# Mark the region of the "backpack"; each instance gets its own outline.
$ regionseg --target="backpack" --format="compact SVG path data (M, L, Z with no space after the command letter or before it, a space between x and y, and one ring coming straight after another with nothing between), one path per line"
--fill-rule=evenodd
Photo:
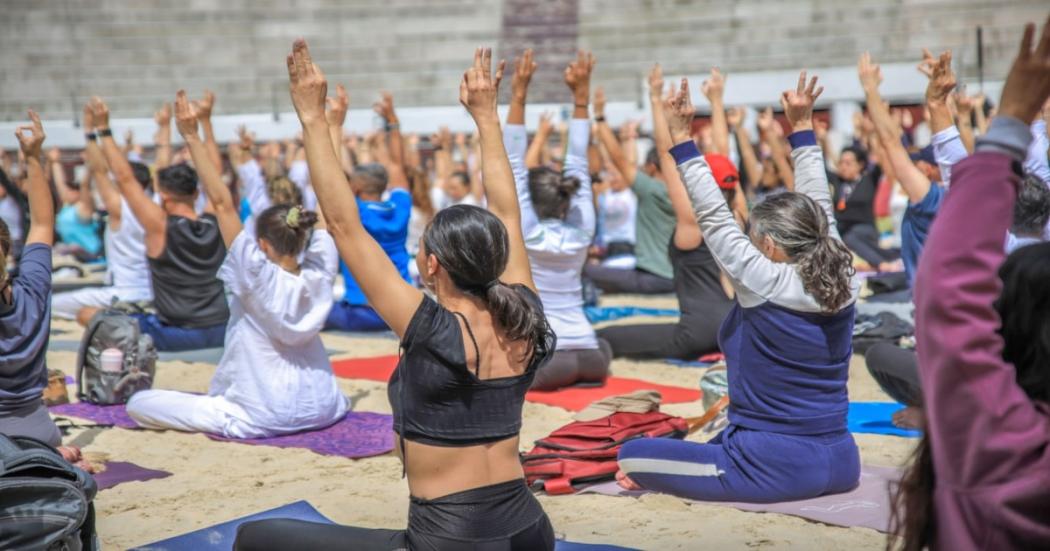
M674 417L658 411L645 413L617 412L597 420L573 422L556 430L547 437L537 441L535 447L521 458L528 485L534 489L542 489L551 495L570 494L575 492L574 484L590 483L613 479L618 470L617 455L623 444L631 439L661 437L683 438L689 429L686 420L680 417Z
M110 309L96 313L87 326L79 349L77 363L77 396L82 401L104 405L123 404L137 391L152 388L157 354L151 337L141 333L137 320L118 310ZM119 349L123 354L123 365L120 372L108 372L101 368L100 353L109 348Z
M55 448L32 438L0 435L0 549L36 549L52 551L97 551L101 548L95 531L95 515L92 501L97 491L96 481L89 474L66 461Z

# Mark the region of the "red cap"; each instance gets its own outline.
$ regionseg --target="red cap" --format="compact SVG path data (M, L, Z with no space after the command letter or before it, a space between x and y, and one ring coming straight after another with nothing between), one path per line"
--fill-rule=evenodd
M709 153L704 155L705 160L710 168L717 183L720 188L725 190L736 189L739 178L738 170L729 158L723 155L713 153Z

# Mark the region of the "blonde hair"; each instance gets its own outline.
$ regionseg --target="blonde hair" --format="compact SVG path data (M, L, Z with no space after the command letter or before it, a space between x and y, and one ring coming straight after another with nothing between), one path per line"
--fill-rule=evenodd
M298 186L284 176L277 176L267 180L267 194L273 204L299 205L303 203L302 193Z

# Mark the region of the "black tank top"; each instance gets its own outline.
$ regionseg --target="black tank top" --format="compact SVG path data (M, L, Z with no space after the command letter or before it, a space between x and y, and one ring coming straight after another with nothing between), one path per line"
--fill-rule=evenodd
M731 310L735 301L727 297L723 289L720 278L720 269L705 240L694 250L682 251L675 246L672 239L668 253L673 267L675 292L679 302L681 323L688 325L691 318L712 318L720 320Z
M214 214L205 214L194 220L179 216L168 216L165 247L159 258L149 258L154 296L154 302L158 318L165 324L188 328L208 327L226 323L230 316L223 285L216 275L225 258L226 249Z
M401 344L402 356L388 384L388 397L392 407L394 429L402 439L437 446L462 447L503 440L517 435L520 431L524 398L534 378L536 370L546 363L554 353L556 341L554 333L548 329L547 338L535 344L525 372L518 376L482 380L478 378L480 361L468 367L462 331L455 315L426 295L410 322ZM515 289L542 311L542 304L538 296L526 287L518 285ZM464 318L469 337L476 349L477 344Z

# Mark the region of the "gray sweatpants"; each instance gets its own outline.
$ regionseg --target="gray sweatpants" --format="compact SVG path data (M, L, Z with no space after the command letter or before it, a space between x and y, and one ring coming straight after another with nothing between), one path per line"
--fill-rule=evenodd
M49 444L56 447L61 445L61 434L58 428L49 415L47 408L41 400L8 412L0 413L0 433L11 436L27 436Z

